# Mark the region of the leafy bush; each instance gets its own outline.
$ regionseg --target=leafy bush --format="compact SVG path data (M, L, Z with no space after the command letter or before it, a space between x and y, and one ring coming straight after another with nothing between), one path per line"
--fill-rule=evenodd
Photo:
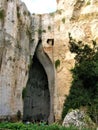
M78 42L72 38L70 34L69 35L69 42L70 44L69 48L71 52L76 54L75 59L75 67L71 70L73 77L73 79L71 87L69 96L67 97L65 102L64 104L64 108L62 114L62 118L64 118L70 108L76 109L74 108L80 108L82 106L86 108L88 113L94 122L98 123L98 50L97 45L95 41L92 41L92 48L89 46L85 44L84 45L82 41L78 41Z
M44 123L38 124L33 124L29 123L31 124L16 123L0 123L0 129L5 130L9 130L7 129L14 130L77 130L79 129L73 126L67 127L65 127L55 124L49 125L42 124ZM81 129L84 130L88 130L86 129Z

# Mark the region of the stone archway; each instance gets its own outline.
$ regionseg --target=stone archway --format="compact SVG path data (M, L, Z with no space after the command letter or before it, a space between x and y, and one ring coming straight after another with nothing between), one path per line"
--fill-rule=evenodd
M44 121L48 121L50 123L54 122L54 67L51 61L47 55L44 51L42 45L41 41L37 46L34 57L33 58L33 63L31 67L29 72L29 76L26 89L27 87L26 97L24 99L24 106L23 119L26 120L34 120L39 121L43 120Z

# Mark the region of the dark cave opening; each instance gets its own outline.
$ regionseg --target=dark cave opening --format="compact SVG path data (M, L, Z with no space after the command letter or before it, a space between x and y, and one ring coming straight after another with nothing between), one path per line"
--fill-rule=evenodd
M42 65L37 58L36 55L34 55L33 60L33 62L30 68L29 73L29 77L27 82L26 91L26 95L24 99L23 117L23 120L26 121L43 121L47 122L48 120L48 119L50 112L50 94L49 90L48 79L45 71Z

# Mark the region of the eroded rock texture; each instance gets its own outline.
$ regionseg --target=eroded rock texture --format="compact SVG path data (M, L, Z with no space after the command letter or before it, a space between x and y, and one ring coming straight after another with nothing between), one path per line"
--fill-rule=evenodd
M5 1L0 0L0 10L2 17L0 19L0 116L15 115L16 115L17 111L20 110L22 111L23 110L22 95L22 90L23 88L26 84L28 76L28 67L30 63L30 43L31 37L30 35L32 19L25 5L20 2L21 1L15 0L8 0L10 1L4 0ZM1 12L2 11L3 9L3 12Z
M65 99L65 95L68 95L70 89L72 78L70 71L71 68L74 67L74 55L70 53L68 46L69 46L69 42L68 33L71 33L71 36L77 40L81 40L89 44L92 42L92 39L97 41L98 43L98 29L97 31L98 25L98 18L97 20L98 14L98 0L57 0L57 12L46 15L48 14L43 15L42 20L42 24L43 30L46 30L46 33L43 33L42 37L43 39L43 43L44 49L46 52L51 58L51 59L55 65L55 61L60 60L60 65L56 70L55 87L54 100L55 98L54 105L54 109L56 117L56 119L60 119L62 111L63 104ZM51 45L51 43L47 44L47 39L54 39L54 46Z
M39 61L42 65L47 75L50 95L50 113L49 118L55 116L56 120L60 119L65 98L65 95L69 94L72 78L70 71L71 68L74 67L74 56L69 51L68 45L69 45L68 41L69 41L68 35L69 31L74 39L78 40L82 40L89 44L90 44L92 39L98 41L98 18L97 20L98 14L98 0L57 0L57 11L53 13L49 14L37 15L31 15L25 5L19 0L0 0L0 118L6 116L10 115L12 116L16 115L16 114L19 109L23 115L23 105L22 92L24 87L26 87L29 76L29 72L31 63L31 58L33 61L33 57L36 52L36 47L38 43L38 39L41 38L42 42L43 48L39 49L39 53L36 54L39 58ZM54 70L55 63L58 59L60 61L60 65ZM51 39L54 40L54 44L51 43ZM50 39L50 42L47 43L47 39ZM53 76L51 79L51 75Z

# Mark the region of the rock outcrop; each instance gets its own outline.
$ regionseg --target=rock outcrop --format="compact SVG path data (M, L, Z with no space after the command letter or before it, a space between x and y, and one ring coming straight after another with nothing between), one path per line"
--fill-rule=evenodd
M55 90L54 97L55 95L54 109L57 121L59 119L60 119L62 111L64 101L66 97L64 96L66 95L70 94L69 93L70 88L72 79L70 71L71 68L74 67L74 55L70 53L69 48L69 41L68 34L71 33L71 36L78 41L79 40L81 40L86 43L90 44L93 41L91 40L96 40L98 43L98 29L97 31L98 22L97 18L98 14L98 0L69 0L71 1L65 0L57 0L57 11L54 13L42 15L42 28L47 32L42 35L44 49L46 52L51 58L54 63L58 60L60 61L60 65L56 70L56 76L55 83L56 81ZM50 45L52 44L47 44L47 39L54 39L54 46Z
M27 80L28 76L28 72L29 68L28 67L30 63L30 48L31 38L30 33L31 29L32 19L26 7L21 1L15 0L0 0L0 16L3 16L1 17L0 18L0 117L10 115L16 115L17 111L20 110L22 111L23 110L22 91L23 87L25 87Z
M69 43L68 33L70 32L73 38L77 40L82 40L90 44L92 39L98 41L98 18L97 20L98 14L98 0L57 0L57 11L53 13L48 14L38 15L30 14L24 3L19 0L0 0L0 118L3 117L16 115L17 111L20 110L23 114L23 107L22 92L27 83L31 60L36 50L36 47L38 43L38 38L42 38L43 49L47 54L51 60L54 66L55 66L56 61L59 61L59 66L55 70L55 84L53 90L51 90L52 94L54 92L54 96L52 95L53 102L52 102L55 119L57 120L61 118L61 116L63 105L65 99L65 95L69 94L72 78L70 71L71 68L74 67L74 55L71 54L68 47ZM46 43L49 38L50 42ZM50 41L54 40L54 44Z
M70 125L75 126L81 129L84 128L90 127L89 128L94 126L95 125L91 119L87 114L86 112L85 114L85 112L78 109L74 110L73 110L66 115L65 117L62 125L66 127L69 127Z

